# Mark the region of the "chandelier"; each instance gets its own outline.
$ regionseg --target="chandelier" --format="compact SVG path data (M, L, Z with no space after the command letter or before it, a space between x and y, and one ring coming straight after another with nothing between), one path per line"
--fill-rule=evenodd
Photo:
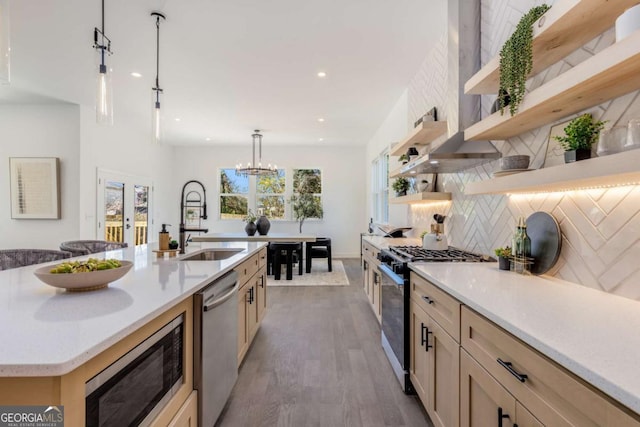
M246 167L243 167L241 163L236 165L236 173L244 176L253 175L257 176L260 175L273 175L277 174L277 166L269 164L265 167L262 166L262 136L259 130L255 130L255 133L251 135L253 139L252 146L252 159L253 163L247 163ZM256 141L258 144L258 161L256 164Z

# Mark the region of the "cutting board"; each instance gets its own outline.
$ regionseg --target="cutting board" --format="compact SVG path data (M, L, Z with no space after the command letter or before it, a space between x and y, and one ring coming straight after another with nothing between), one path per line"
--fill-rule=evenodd
M546 212L535 212L526 219L527 233L531 240L531 255L535 260L530 272L537 275L547 273L556 263L560 255L562 239L559 225L555 218L550 214Z

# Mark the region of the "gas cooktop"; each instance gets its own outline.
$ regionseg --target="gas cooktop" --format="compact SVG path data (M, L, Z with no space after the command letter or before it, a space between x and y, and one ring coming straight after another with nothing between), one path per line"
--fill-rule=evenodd
M419 246L390 246L388 250L396 256L401 258L406 262L426 261L427 262L495 262L496 260L491 257L466 251L453 247L449 246L447 250L429 250Z

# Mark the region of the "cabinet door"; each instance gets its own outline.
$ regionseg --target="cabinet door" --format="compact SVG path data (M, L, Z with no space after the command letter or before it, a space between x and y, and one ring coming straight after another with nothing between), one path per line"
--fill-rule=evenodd
M539 421L519 402L516 401L516 411L517 427L544 427L544 425Z
M266 313L267 301L267 282L266 269L264 268L259 271L258 275L257 292L256 303L257 301L257 319L258 323L261 323Z
M258 303L256 299L257 295L257 285L259 277L260 276L256 275L247 286L249 287L249 294L247 302L247 326L249 333L249 346L257 331L258 321Z
M380 274L377 269L372 269L372 303L374 311L379 322L381 322L381 296L382 298L381 279Z
M410 312L410 335L411 339L410 344L410 375L412 383L426 409L428 405L429 397L428 393L429 391L428 383L429 355L426 348L427 332L429 324L429 318L423 310L412 301Z
M427 409L435 427L457 427L459 423L459 374L460 348L458 343L433 319L429 318L429 329L427 334L428 344L433 347L429 349L429 368L428 373L429 399Z
M249 285L245 285L238 291L238 366L240 365L245 354L248 348L249 340L249 333L247 321L248 313L248 308L249 291L248 293Z
M515 422L515 412L516 400L501 385L464 350L460 350L460 426L465 427L511 427Z
M189 396L189 397L169 424L168 427L197 427L197 391L194 390Z

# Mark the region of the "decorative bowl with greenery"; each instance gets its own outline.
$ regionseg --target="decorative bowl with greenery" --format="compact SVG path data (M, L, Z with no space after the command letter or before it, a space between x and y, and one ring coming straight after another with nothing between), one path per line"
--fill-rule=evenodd
M565 151L565 162L569 163L575 161L590 158L592 145L597 142L599 134L607 121L594 121L592 115L587 113L577 117L570 122L564 129L565 136L553 136Z
M402 154L399 158L399 162L400 161L404 164L408 163L409 159L406 154Z
M408 179L404 177L399 177L397 178L396 178L392 185L393 190L396 192L397 196L407 195L406 194L406 193L410 186L410 183Z
M498 100L499 109L504 115L504 109L508 104L511 115L515 115L524 97L527 78L532 71L533 59L532 43L533 39L533 24L551 7L544 4L532 8L520 20L514 32L503 46L500 52L500 80Z

